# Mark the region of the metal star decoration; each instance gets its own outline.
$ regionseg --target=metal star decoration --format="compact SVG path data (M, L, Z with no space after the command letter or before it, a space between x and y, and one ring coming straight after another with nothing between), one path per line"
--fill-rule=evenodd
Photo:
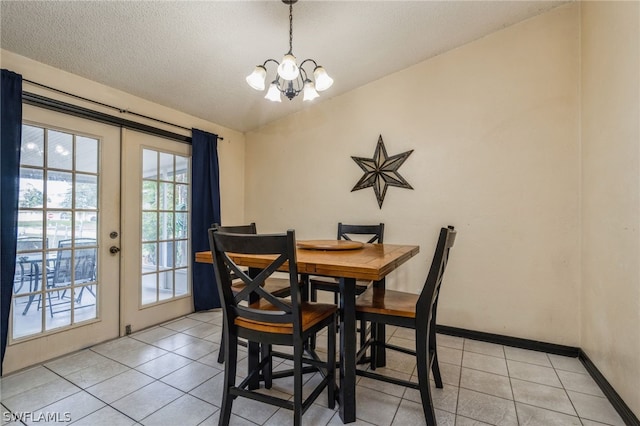
M394 186L409 189L413 189L409 183L397 172L399 168L413 151L412 150L389 157L386 151L383 140L380 134L373 158L351 157L365 173L363 176L353 188L351 192L369 187L373 187L378 203L381 210L388 186Z

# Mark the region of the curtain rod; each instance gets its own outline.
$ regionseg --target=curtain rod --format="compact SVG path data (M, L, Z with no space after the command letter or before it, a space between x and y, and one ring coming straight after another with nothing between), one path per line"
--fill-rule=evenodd
M126 128L147 133L153 135L180 142L191 144L192 138L184 135L171 132L152 126L108 114L61 101L36 94L22 91L22 100L23 103L82 118L104 123L110 125Z
M116 110L121 113L131 114L135 116L171 126L174 127L189 131L193 129L179 125L145 115L134 112L120 108L104 103L87 98L42 84L28 79L23 79L23 81L33 85L78 99L98 105L108 108ZM224 140L224 137L218 136L218 140Z

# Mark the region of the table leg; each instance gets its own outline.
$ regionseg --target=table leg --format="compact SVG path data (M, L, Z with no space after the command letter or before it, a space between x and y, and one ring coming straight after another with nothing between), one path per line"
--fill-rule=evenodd
M356 280L352 278L339 279L340 285L340 353L340 384L339 403L340 409L339 413L343 423L355 422L356 418L356 370L356 327L355 304L355 290Z
M31 263L30 270L30 278L29 276L30 284L30 292L34 292L38 291L39 283L39 268L37 263ZM28 302L22 314L23 316L27 314L28 311L36 296L41 297L42 299L42 295L31 294L28 298ZM32 279L35 280L35 284L32 289ZM44 300L42 300L43 308L44 306ZM45 268L42 269L45 270Z
M386 349L382 346L377 346L372 350L376 350L376 367L384 367L386 364ZM378 336L386 341L386 335L385 324L374 323L371 327L376 327L377 332L377 336ZM385 278L379 281L374 281L373 286L377 288L385 288Z

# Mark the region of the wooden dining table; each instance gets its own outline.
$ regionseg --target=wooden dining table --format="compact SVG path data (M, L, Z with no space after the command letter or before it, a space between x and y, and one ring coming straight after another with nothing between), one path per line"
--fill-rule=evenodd
M365 280L380 284L388 274L402 265L419 252L419 245L381 244L363 244L357 247L347 248L336 248L327 240L300 241L296 253L298 274L318 275L339 278L340 288L340 386L339 395L340 417L344 423L356 422L356 354L357 350L356 337L355 292L356 280ZM266 267L273 261L273 256L242 254L229 254L233 261L242 266L261 269ZM212 263L211 251L196 252L196 262Z

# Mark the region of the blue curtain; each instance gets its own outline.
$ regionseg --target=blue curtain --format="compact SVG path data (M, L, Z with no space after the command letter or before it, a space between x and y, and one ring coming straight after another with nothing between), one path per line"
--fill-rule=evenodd
M212 223L220 223L221 216L220 211L219 168L217 149L217 135L198 130L192 128L192 204L191 225L192 233L191 237L192 245L192 272L193 297L195 312L220 307L220 298L218 294L212 265L195 262L195 252L210 250L207 231Z
M2 362L4 358L7 341L9 316L11 305L15 268L17 232L19 181L19 173L22 121L22 76L2 68L1 72L0 95L0 120L1 124L0 135L0 222L1 236L0 247L1 253L0 262L0 317L1 344L0 376L2 373Z

